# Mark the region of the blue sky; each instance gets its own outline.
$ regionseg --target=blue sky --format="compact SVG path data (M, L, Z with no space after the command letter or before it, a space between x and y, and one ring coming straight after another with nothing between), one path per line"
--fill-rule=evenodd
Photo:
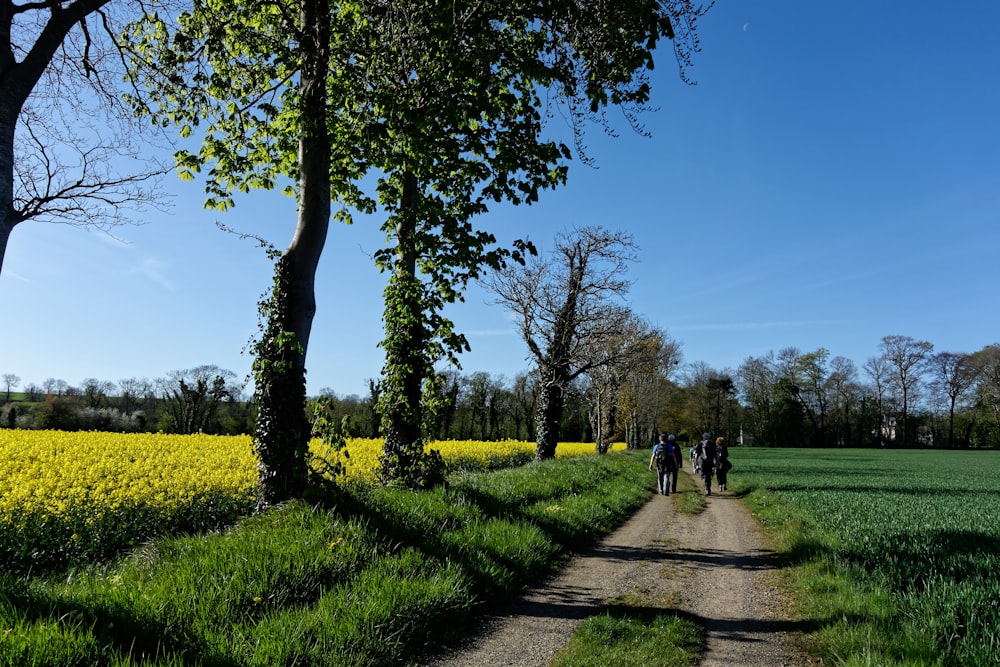
M734 370L744 359L793 345L806 352L822 347L863 365L886 335L900 334L932 342L937 351L972 352L1000 340L1000 311L994 299L1000 284L1000 130L1000 3L977 0L946 6L920 2L771 2L722 0L699 23L703 48L689 73L699 85L682 84L670 49L660 49L653 81L657 111L644 117L653 138L638 136L621 120L617 139L591 129L588 144L597 169L574 162L567 186L530 207L499 207L478 222L504 241L526 236L545 250L560 229L597 224L631 231L642 251L632 273L631 308L681 341L684 360ZM256 194L224 214L201 210L201 186L168 177L166 187L176 195L171 213L150 215L147 225L117 229L116 238L51 223L24 223L12 233L0 281L0 371L39 385L50 376L77 385L86 379L158 378L172 371L211 363L245 377L252 361L243 349L257 328L256 301L271 282L271 266L259 249L217 229L214 220L287 246L295 224L294 202L277 193ZM383 242L376 220L333 226L318 274L318 308L308 355L308 389L363 395L381 367L381 293L386 279L373 268L371 255ZM450 314L473 347L462 359L463 372L483 371L510 378L530 365L506 313L475 287Z

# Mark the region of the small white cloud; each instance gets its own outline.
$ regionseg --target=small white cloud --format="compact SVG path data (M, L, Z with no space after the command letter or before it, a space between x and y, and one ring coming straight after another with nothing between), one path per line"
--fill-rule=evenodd
M14 271L6 270L4 273L4 275L16 280L23 282L31 282L28 278Z
M175 287L173 283L167 276L164 271L168 266L167 262L153 258L145 258L128 272L133 275L139 275L169 291L174 291Z

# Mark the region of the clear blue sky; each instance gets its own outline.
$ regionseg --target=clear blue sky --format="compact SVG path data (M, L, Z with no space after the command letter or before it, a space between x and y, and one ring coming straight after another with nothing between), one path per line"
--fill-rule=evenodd
M478 222L504 240L527 236L544 250L561 228L595 224L630 230L641 248L631 296L632 308L683 343L684 360L734 370L744 359L793 345L806 352L822 347L863 365L886 335L899 334L933 342L937 351L973 352L1000 339L1000 83L1000 3L978 0L947 4L923 2L772 2L720 0L699 25L703 48L690 72L698 86L681 84L671 50L661 49L653 82L658 111L644 118L654 138L635 136L622 119L616 140L592 129L588 146L599 168L573 163L568 186L528 208L500 207ZM252 360L242 349L256 330L256 301L270 283L272 269L260 250L216 229L215 219L285 247L295 225L294 203L277 193L256 195L223 215L201 210L201 186L170 177L165 183L176 196L172 214L151 216L148 225L118 229L118 239L61 225L25 222L13 232L0 279L0 371L39 385L50 376L78 385L85 379L159 378L173 371L211 363L245 376ZM318 278L318 308L308 355L308 389L362 394L381 368L381 294L385 280L373 267L370 256L383 243L375 221L332 228ZM463 357L463 372L483 371L511 378L530 364L505 312L476 288L450 314L474 349Z

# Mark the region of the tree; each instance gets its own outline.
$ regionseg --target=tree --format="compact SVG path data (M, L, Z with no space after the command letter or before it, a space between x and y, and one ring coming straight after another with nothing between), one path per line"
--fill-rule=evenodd
M109 0L50 0L16 3L11 0L0 0L0 271L12 231L19 223L35 219L106 229L128 222L128 211L140 211L159 200L154 178L164 172L162 167L145 159L136 146L136 127L128 124L132 116L120 104L113 83L120 76L109 12ZM141 166L137 174L118 174L122 163Z
M319 397L322 401L322 407L319 400L310 400L310 414L315 414L318 408L324 413L331 423L341 425L344 438L365 438L370 437L371 429L371 407L367 398L363 398L355 394L339 396L332 388L322 388Z
M133 378L120 379L118 383L119 391L118 401L121 411L127 416L129 416L144 404L144 399L150 396L154 393L152 389L152 383L147 379Z
M617 362L619 358L610 342L619 336L623 313L619 303L627 293L629 285L624 275L635 256L636 247L630 235L597 227L585 227L557 236L555 248L549 256L532 258L523 266L511 266L493 273L484 284L497 296L496 302L512 313L537 369L536 459L554 458L567 391L573 380L600 367Z
M887 395L890 376L890 365L884 356L870 357L865 363L863 367L866 373L872 382L872 387L874 391L876 422L871 425L877 435L878 441L883 444L894 439L894 427L890 427L888 422Z
M759 445L768 444L774 445L779 442L775 429L774 412L776 401L775 391L777 378L773 351L762 357L748 357L737 370L736 375L740 392L749 409L749 426L751 442Z
M967 394L974 385L977 378L976 370L971 363L971 356L963 353L940 352L931 356L928 361L928 366L932 376L930 387L946 398L948 414L948 428L947 445L950 449L955 446L954 437L955 412L957 405L961 398Z
M114 382L105 381L101 381L95 378L86 378L81 384L81 390L83 395L85 407L92 409L96 409L100 408L106 404L109 396L115 392L116 388Z
M854 362L842 356L836 356L830 362L830 372L826 382L829 394L829 407L836 431L834 443L839 446L853 446L864 443L863 436L854 433L854 427L857 422L856 413L859 407L861 391L857 381L857 370Z
M991 344L973 354L970 362L977 375L977 381L975 389L977 411L985 416L986 430L980 438L983 444L987 444L991 441L995 445L1000 442L1000 344Z
M826 446L827 386L827 362L830 352L823 347L813 352L799 355L796 349L794 357L789 355L786 378L789 382L788 387L792 390L811 426L811 445ZM791 355L792 347L782 351Z
M735 384L731 376L727 371L709 378L706 384L712 416L710 421L705 424L706 430L714 430L722 430L731 438L732 421L727 418L737 393Z
M207 120L201 151L177 155L184 174L191 175L209 164L208 204L231 207L233 189L273 188L282 177L298 179L299 221L295 239L281 257L258 353L258 447L266 477L265 494L278 498L301 491L305 439L301 418L305 357L315 303L312 286L328 223L331 192L346 206L371 214L381 207L390 244L376 259L390 275L385 295L385 367L379 405L384 431L383 480L408 480L423 455L423 396L435 396L433 364L468 347L440 310L458 299L467 281L525 250L522 243L510 251L493 248L494 235L473 229L470 220L496 201L533 202L541 190L564 182L569 149L541 138L544 92L551 91L568 104L576 124L612 103L634 113L648 101L652 51L662 36L671 39L682 70L698 47L694 27L703 10L685 0L608 3L482 1L445 3L402 0L341 3L336 12L316 0L304 0L297 6L200 0L172 27L157 15L146 18L137 47L148 65L154 97L149 109L179 125L183 135ZM362 191L362 179L372 172L373 191ZM289 487L278 491L279 478Z
M618 423L619 415L635 420L638 411L637 398L628 388L631 382L637 382L640 376L646 377L655 376L660 360L660 353L666 342L666 334L658 331L626 308L621 308L617 316L620 322L618 334L599 342L599 347L591 350L589 355L606 361L595 366L585 373L589 386L586 396L590 404L590 421L598 454L605 454L619 435ZM633 439L633 447L638 445Z
M370 431L368 437L373 438L377 438L381 437L381 432L380 417L378 413L378 406L382 391L381 380L368 378L369 394L367 398L367 404L369 411L369 419Z
M10 373L6 373L1 376L6 390L6 402L11 402L11 392L12 388L16 388L20 383L21 379L18 375Z
M666 409L673 386L670 377L681 361L681 345L664 331L656 331L655 336L648 340L649 355L644 355L641 361L627 370L619 395L617 410L619 423L623 425L626 445L629 449L636 449L655 440L660 431L659 424L670 422L661 416L661 409Z
M349 184L365 172L351 156L348 140L335 155L327 109L342 108L343 101L330 96L350 89L331 79L330 60L335 57L346 61L349 56L333 41L331 6L319 0L301 0L297 3L232 3L219 0L199 0L173 24L157 14L149 14L131 30L136 76L148 93L131 99L136 111L151 114L155 123L175 123L184 137L206 124L199 152L180 151L175 155L182 177L191 178L205 166L211 166L206 179L206 205L224 210L234 205L233 190L272 189L281 185L298 200L298 219L291 241L282 253L271 251L276 260L272 291L261 303L262 329L253 346L256 417L253 443L258 456L262 506L303 495L307 480L307 455L311 429L306 417L305 361L315 310L315 275L327 235L334 193L349 200L355 191Z
M535 395L536 374L532 373L520 373L515 376L513 383L511 402L513 428L512 439L535 441L535 433L533 416L536 412Z
M457 354L469 348L467 342L440 313L484 270L499 268L507 259L520 260L524 245L516 242L512 251L494 249L494 235L473 229L471 219L486 212L491 202L533 203L541 191L564 183L569 147L543 139L544 92L551 92L568 107L579 140L585 119L602 119L599 111L609 104L623 106L630 115L647 102L650 89L644 73L652 67L652 50L661 37L675 38L678 57L686 64L695 20L701 11L687 2L551 3L478 1L450 3L403 2L373 3L380 10L366 13L380 41L389 38L394 49L367 48L360 88L369 92L351 112L369 119L377 140L364 144L366 160L384 176L378 181L379 204L388 214L384 227L391 245L377 256L380 267L390 273L384 316L385 386L381 407L386 442L383 457L383 480L405 478L422 455L424 440L422 396L435 394L433 366L443 358L457 364Z
M23 388L27 402L37 402L40 398L42 390L36 383L30 383Z
M241 390L235 383L236 375L232 372L209 364L186 370L172 371L164 382L163 399L167 403L170 419L169 430L176 433L191 434L200 432L217 433L221 431L218 422L219 412L224 402L236 400Z
M909 413L922 375L926 368L926 362L933 349L933 345L926 341L918 341L908 336L890 335L883 338L881 343L882 355L893 371L892 384L900 398L900 418L902 430L902 445L908 447L911 439L908 424Z

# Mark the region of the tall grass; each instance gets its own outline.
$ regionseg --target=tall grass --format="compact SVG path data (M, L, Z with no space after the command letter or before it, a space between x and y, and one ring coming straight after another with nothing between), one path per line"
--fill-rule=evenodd
M745 494L762 523L782 535L782 547L806 617L817 628L813 634L818 652L835 665L938 665L975 667L1000 663L1000 452L743 449L734 451L733 491Z
M421 492L353 486L318 507L295 502L243 520L229 529L201 536L164 537L143 546L122 561L45 576L0 575L0 665L278 666L283 665L352 666L420 663L420 657L463 635L476 611L505 598L562 563L571 550L614 528L648 498L651 484L644 453L562 459L489 474L467 474L454 478L449 487Z

